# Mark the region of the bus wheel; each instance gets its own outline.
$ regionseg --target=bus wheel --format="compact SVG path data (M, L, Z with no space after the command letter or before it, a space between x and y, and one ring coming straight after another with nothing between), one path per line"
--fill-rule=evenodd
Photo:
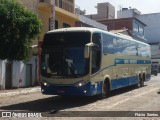
M103 99L108 97L110 92L109 87L109 82L107 82L105 81L102 86L102 91L101 98Z
M142 87L144 86L145 77L144 74L141 78L140 76L140 84L139 82L141 88Z

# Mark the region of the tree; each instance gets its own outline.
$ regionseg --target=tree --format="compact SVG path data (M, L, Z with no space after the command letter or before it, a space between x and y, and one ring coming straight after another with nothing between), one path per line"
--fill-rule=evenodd
M0 59L3 60L8 59L6 60L13 61L15 60L20 61L27 61L29 58L31 50L31 46L33 42L38 36L40 33L42 28L42 24L41 22L36 15L23 6L21 3L15 0L0 0Z

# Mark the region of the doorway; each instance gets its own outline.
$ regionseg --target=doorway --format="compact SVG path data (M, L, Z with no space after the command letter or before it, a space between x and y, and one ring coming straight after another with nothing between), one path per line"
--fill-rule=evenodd
M5 68L5 88L8 89L12 88L12 69L13 65L10 61L9 63L6 63L5 66L6 70Z
M32 85L32 64L26 64L26 87L31 87Z

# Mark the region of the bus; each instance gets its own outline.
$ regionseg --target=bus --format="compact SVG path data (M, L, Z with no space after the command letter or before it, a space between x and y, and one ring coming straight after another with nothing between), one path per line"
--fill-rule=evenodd
M48 32L44 35L44 39L42 44L41 61L41 90L42 94L54 95L71 96L88 96L99 95L104 98L108 96L110 91L124 87L135 85L140 87L144 86L144 82L150 80L151 76L151 61L150 46L147 44L133 39L133 38L121 35L114 34L112 33L95 28L83 27L74 27L70 28L65 28L53 30Z

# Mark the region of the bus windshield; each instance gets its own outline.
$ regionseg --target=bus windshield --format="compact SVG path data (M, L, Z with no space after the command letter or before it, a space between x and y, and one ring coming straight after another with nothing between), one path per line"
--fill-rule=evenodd
M41 74L46 77L81 77L87 74L89 70L89 64L88 59L84 58L84 45L90 42L90 33L88 32L67 32L65 33L57 33L47 34L45 35L42 47L41 70Z

